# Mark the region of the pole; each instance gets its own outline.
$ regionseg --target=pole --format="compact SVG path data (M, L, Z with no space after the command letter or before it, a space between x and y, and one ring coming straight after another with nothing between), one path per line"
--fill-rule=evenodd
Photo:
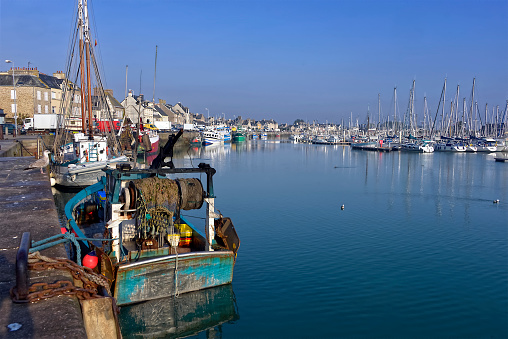
M17 96L15 84L14 69L14 65L13 63L12 72L13 83L14 99L14 115L15 125L15 129L13 133L13 137L16 137L17 135L17 128L18 130L17 123L17 107L16 100Z
M156 44L155 64L154 77L154 85L153 94L152 103L154 103L155 91L156 77L156 73L157 57L157 51L158 47Z
M17 98L16 91L15 83L14 68L14 62L11 60L5 60L6 63L11 63L12 65L12 71L13 91L13 99L14 105L11 110L12 110L13 115L15 122L15 129L13 133L13 137L16 137L17 135L17 113L16 96Z

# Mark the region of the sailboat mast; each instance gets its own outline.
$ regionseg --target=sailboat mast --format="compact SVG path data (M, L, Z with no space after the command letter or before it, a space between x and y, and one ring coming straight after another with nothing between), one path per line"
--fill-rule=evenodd
M80 65L80 78L81 82L80 86L81 90L80 89L81 105L81 117L82 121L81 122L82 132L85 133L85 123L86 119L85 108L85 76L84 71L85 67L84 58L83 25L83 0L80 0L78 6L78 14L79 20L78 18L79 34L79 43Z
M127 98L127 90L128 86L127 88L128 71L128 65L126 65L126 74L125 79L126 77L125 84L125 98Z
M155 61L154 78L154 85L153 94L152 103L154 103L155 92L156 78L156 74L157 58L157 52L158 46L156 45Z
M84 26L86 57L86 68L87 84L88 120L88 126L89 134L93 136L92 121L92 108L91 87L91 74L90 70L91 66L90 55L90 40L88 18L88 13L87 0L84 0Z
M473 82L471 98L471 102L470 117L470 127L471 125L472 127L473 117L474 93L475 82L475 78L473 78ZM474 119L476 120L476 111L474 115ZM474 126L474 129L476 129L476 126ZM469 128L472 129L471 127Z

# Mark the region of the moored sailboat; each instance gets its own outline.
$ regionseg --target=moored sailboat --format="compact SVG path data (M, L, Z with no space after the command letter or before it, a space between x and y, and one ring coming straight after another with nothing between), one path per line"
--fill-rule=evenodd
M52 184L68 187L79 187L91 185L104 175L103 168L131 161L125 156L121 155L120 146L112 128L105 128L101 134L93 125L96 118L113 122L113 110L110 100L102 87L102 81L98 70L96 58L91 41L91 37L88 14L87 1L80 0L78 4L78 11L75 34L72 40L79 50L79 59L74 58L73 48L71 49L67 63L67 75L73 74L76 76L72 80L66 77L63 82L63 90L61 104L61 110L65 117L65 128L57 130L53 149L54 153L51 165ZM80 128L80 133L72 134L70 130ZM92 95L92 82L94 92Z

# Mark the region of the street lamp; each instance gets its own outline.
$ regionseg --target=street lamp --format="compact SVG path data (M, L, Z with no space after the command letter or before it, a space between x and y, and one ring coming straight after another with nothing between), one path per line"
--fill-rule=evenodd
M12 71L13 87L13 91L14 107L13 105L14 111L13 109L15 124L15 129L13 134L13 138L17 136L17 115L16 96L17 98L15 85L14 70L14 65L13 61L9 60L5 60L6 63L11 63L12 65Z

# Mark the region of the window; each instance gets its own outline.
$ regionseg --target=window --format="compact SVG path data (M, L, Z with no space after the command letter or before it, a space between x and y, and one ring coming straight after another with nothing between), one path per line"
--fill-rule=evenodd
M39 91L37 91L37 100L41 100L41 92Z
M56 92L51 92L51 97L52 99L56 99Z
M77 93L75 96L74 102L79 103L80 103L80 97Z
M11 91L11 99L16 99L16 92L13 88Z
M49 114L48 105L45 105L45 111L46 115L48 112Z
M17 104L11 104L11 109L12 113L18 112L17 111Z
M56 113L56 106L52 106L52 112L53 114Z
M47 101L48 101L48 92L44 92L44 100Z
M42 113L41 105L38 105L38 113Z

